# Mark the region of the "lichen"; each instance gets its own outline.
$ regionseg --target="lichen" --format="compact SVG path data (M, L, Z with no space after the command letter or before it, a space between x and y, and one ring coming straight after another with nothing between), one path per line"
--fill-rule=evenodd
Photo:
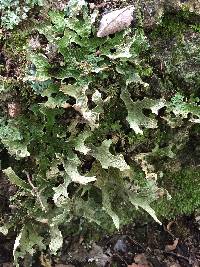
M28 242L27 231L33 229L32 222L37 226L37 233L33 236L42 248L39 228L46 234L45 244L49 244L53 254L57 251L62 244L61 229L63 234L79 231L87 231L88 226L107 231L111 231L139 216L146 220L145 211L159 223L163 217L172 217L178 214L189 213L199 206L199 129L200 118L199 103L200 65L199 50L200 36L197 10L196 15L190 12L194 2L190 1L183 5L176 1L137 1L137 20L133 27L104 38L97 38L97 26L100 16L84 1L70 0L66 9L52 11L30 30L16 29L10 34L3 35L2 50L6 58L1 74L1 106L0 147L7 157L3 157L2 166L9 182L14 184L17 188L13 196L10 196L9 205L16 208L9 218L9 227L18 231L15 248L15 258L22 255L16 250L22 241L22 254L26 253L24 245ZM34 252L36 247L31 242L27 252ZM19 113L9 109L20 106ZM16 68L12 68L13 64L17 64ZM57 246L53 246L55 238Z

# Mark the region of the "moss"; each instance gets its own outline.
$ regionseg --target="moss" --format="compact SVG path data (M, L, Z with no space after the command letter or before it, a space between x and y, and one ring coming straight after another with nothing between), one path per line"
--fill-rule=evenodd
M191 25L191 27L195 32L199 32L200 34L200 24L196 24L198 23Z
M162 23L157 27L155 29L151 34L151 37L155 39L159 38L163 38L166 39L173 36L181 36L182 33L188 28L186 22L181 20L181 18L170 14L166 14L162 20Z
M12 31L12 32L6 39L6 40L5 44L4 49L8 54L13 55L18 55L25 52L27 34L29 34L25 31L19 31L15 30L17 31Z
M199 21L195 21L187 11L181 11L175 16L172 14L166 14L163 18L162 23L149 34L152 54L152 63L154 66L154 73L156 73L159 80L159 86L162 96L164 95L166 99L174 94L174 92L178 91L190 97L190 94L199 95L200 73L199 49L200 35L198 31L199 25Z
M190 214L200 207L200 186L199 188L200 180L200 167L186 167L178 172L166 173L163 178L160 182L169 192L172 198L170 201L165 198L156 203L154 207L158 215L167 218L173 218L178 215L186 214L188 215Z
M11 78L18 79L18 80L23 77L24 77L26 71L27 57L28 50L27 49L27 38L29 34L28 31L19 30L15 30L15 31L5 33L2 39L2 54L4 58L4 63L1 69L1 75Z

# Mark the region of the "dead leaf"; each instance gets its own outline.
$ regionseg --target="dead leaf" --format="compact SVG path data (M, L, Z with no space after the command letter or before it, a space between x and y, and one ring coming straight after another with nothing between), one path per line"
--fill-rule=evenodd
M13 267L13 264L9 262L5 263L3 263L2 267Z
M178 263L171 263L173 264L168 267L180 267L182 266Z
M106 264L110 262L110 257L104 253L102 247L99 246L94 243L93 242L92 247L89 253L88 257L89 261L93 262L93 261L97 264L94 266L106 266Z
M148 263L150 262L148 262L144 253L140 253L142 254L137 254L134 258L135 263L133 263L130 265L127 266L129 267L149 267L152 265Z
M167 225L166 227L167 231L171 231L171 229L172 225L176 222L174 221L170 221Z
M65 265L67 264L56 264L55 267L76 267L73 265L69 264Z
M176 238L173 243L172 245L166 245L165 247L165 251L169 252L175 250L178 244L179 239L177 238Z
M46 267L51 267L52 265L51 259L47 256L49 255L45 255L44 253L41 253L40 258L40 260L41 266Z
M143 265L148 266L148 262L144 253L140 253L142 254L138 254L134 257L134 261L138 264L139 264Z
M118 32L130 26L133 19L133 13L135 9L134 6L131 5L124 8L110 12L103 16L100 22L100 24L99 29L97 33L97 37L104 37L110 35L108 34L113 34L116 32Z
M200 261L196 260L195 261L192 266L193 267L199 267L199 262Z
M82 244L83 240L84 242L84 237L82 236L80 236L79 240L79 244Z
M10 102L12 103L8 103L8 113L11 118L14 118L19 116L21 112L21 105L17 102Z
M130 265L127 266L130 267L149 267L149 265L146 265L133 263Z

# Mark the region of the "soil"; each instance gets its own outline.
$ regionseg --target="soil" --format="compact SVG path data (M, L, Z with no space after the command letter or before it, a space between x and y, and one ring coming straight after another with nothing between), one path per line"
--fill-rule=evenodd
M51 258L47 255L43 254L36 257L33 262L32 267L87 267L91 266L96 267L110 267L108 266L118 267L196 267L200 266L200 233L199 226L194 216L184 216L172 221L167 221L161 226L154 222L146 223L134 223L127 226L110 236L103 236L99 242L87 244L82 236L70 237L66 237L61 255L55 258ZM8 263L12 266L12 252L13 240L0 236L0 267L6 267ZM22 266L27 267L24 263Z
M200 232L194 216L188 217L184 216L173 221L166 222L161 226L155 223L140 223L132 224L123 228L122 230L110 236L106 236L97 244L91 246L91 250L89 251L80 248L84 248L84 239L81 246L79 241L78 250L76 250L77 246L77 241L74 245L72 240L70 245L67 250L63 250L63 254L61 258L66 260L62 263L70 263L77 267L82 266L110 266L123 267L127 266L138 267L195 267L200 266ZM71 262L68 261L70 253L72 256ZM87 263L93 261L93 265ZM96 258L96 265L94 263ZM81 255L79 254L81 250Z

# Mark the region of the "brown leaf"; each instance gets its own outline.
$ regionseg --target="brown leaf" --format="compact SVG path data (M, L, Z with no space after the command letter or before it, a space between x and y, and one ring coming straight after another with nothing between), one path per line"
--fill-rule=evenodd
M55 267L76 267L74 265L68 264L56 264Z
M127 266L129 267L149 267L149 265L139 264L133 263L130 265Z
M178 263L173 263L168 267L180 267L182 266Z
M3 263L2 267L13 267L13 264L9 262L5 263Z
M94 261L99 264L96 265L98 266L106 266L110 261L110 257L108 255L104 254L102 247L98 246L98 245L94 243L93 242L92 247L90 251L88 256L88 260Z
M176 222L174 221L170 221L167 225L166 227L167 231L171 231L171 229L172 225Z
M17 102L11 102L9 103L8 104L8 113L11 118L14 118L19 116L21 112L21 105Z
M149 267L151 266L147 260L145 254L143 253L139 254L137 254L134 258L135 263L133 263L130 265L127 266L129 267Z
M148 266L148 262L144 253L140 253L142 254L138 254L134 257L134 261L139 264L143 265Z
M165 246L165 250L169 252L175 250L178 244L179 239L177 238L176 238L173 243L172 245L167 245Z
M52 265L51 259L47 256L49 255L45 255L44 253L41 253L40 258L40 260L41 266L46 267L51 267Z
M97 37L104 37L114 33L122 30L131 25L131 23L133 19L133 13L135 9L134 6L131 5L124 8L110 12L102 17L102 20L101 18L99 29L97 33Z

